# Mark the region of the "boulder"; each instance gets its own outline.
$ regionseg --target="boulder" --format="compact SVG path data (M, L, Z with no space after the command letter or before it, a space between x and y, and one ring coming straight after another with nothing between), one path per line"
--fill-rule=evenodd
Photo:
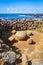
M10 51L2 53L2 57L5 63L6 62L12 63L15 62L16 58L16 53L12 51Z
M16 38L19 40L26 40L27 39L27 35L25 31L18 31L16 34Z
M14 35L11 36L7 39L12 42L14 39L15 41Z
M32 39L28 39L27 42L30 44L34 44L34 41Z
M30 31L28 31L27 34L27 36L32 36L34 34Z
M16 30L12 30L12 32L10 33L15 34L16 32Z

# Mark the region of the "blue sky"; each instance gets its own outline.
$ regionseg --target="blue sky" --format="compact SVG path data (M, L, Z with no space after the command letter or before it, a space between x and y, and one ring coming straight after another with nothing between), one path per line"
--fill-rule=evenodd
M43 0L0 0L0 13L43 13Z

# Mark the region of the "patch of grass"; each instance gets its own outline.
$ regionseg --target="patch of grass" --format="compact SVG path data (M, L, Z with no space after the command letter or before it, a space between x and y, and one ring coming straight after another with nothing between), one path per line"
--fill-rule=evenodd
M43 28L40 28L36 29L36 31L41 32L43 33Z

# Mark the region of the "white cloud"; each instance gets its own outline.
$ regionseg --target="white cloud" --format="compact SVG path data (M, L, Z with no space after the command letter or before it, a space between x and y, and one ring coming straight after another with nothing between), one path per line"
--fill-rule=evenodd
M0 13L38 13L43 12L43 9L41 8L30 8L18 7L14 7L8 6L10 7L4 7L6 8L2 7L4 8L0 8Z

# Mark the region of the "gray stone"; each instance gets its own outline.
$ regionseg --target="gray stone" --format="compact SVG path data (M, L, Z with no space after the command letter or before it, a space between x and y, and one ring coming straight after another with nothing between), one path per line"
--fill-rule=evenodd
M8 51L10 52L4 52L2 55L4 61L5 59L5 63L6 62L12 63L15 62L16 58L16 53L12 51Z

